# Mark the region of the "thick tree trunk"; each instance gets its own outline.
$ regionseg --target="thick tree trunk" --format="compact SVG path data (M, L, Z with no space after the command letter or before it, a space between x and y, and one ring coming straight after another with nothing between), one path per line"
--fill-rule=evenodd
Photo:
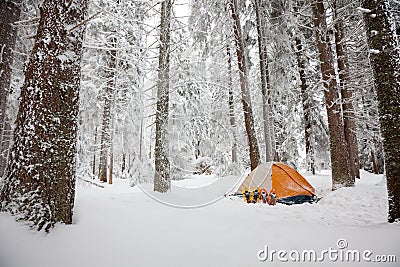
M17 31L13 24L19 20L21 12L20 5L16 1L2 0L0 3L0 145L0 178L3 176L7 161L6 155L8 150L9 138L4 138L6 127L7 129L6 114L7 98L9 94L12 70L11 68L13 60L13 52L16 41Z
M389 5L388 1L382 0L363 0L363 8L368 12L364 13L364 19L366 27L368 44L370 51L370 58L373 69L378 101L379 117L383 139L383 143L385 154L385 163L389 205L388 221L393 222L400 219L400 152L399 148L400 140L400 56L398 49L399 44L396 38L392 15L389 10Z
M348 64L347 49L344 37L344 31L343 18L337 15L337 8L335 5L335 16L336 20L335 27L335 41L337 56L337 60L342 100L343 119L344 127L344 132L347 144L349 155L350 170L353 177L360 178L360 166L358 152L357 129L355 121L355 117L353 103L353 97L352 92L348 85L349 83L349 75Z
M256 168L260 163L260 158L259 149L255 132L251 102L250 92L247 86L247 71L245 63L243 51L244 51L241 31L240 20L237 11L237 5L236 0L230 0L229 4L231 9L233 22L234 22L234 35L236 46L236 52L238 60L238 65L240 77L240 82L242 94L242 99L246 132L247 133L249 149L251 168L252 170Z
M237 161L237 147L236 128L236 124L234 110L234 98L233 91L232 70L232 57L229 43L227 46L228 69L228 100L229 111L230 125L232 129L233 141L231 152L231 158L232 162L236 163Z
M160 38L159 59L158 76L157 107L156 118L155 122L156 126L156 138L154 152L155 162L154 191L165 192L170 189L170 165L168 157L167 135L169 108L169 79L170 57L170 29L172 4L171 0L164 0L161 5L161 23Z
M324 92L325 100L325 104L327 111L330 136L330 147L332 174L332 190L345 186L354 186L354 180L351 175L350 171L349 160L348 162L349 155L346 144L343 121L342 122L341 114L339 94L334 66L333 55L329 39L329 34L327 30L326 14L323 1L321 0L316 0L313 4L314 21L316 37L320 60L322 77L325 89Z
M302 55L303 50L303 46L300 37L295 37L296 47L296 56L299 74L300 79L301 83L300 88L301 86L301 95L303 111L305 142L306 149L306 153L307 169L315 175L315 164L313 152L310 141L311 123L310 109L311 109L309 102L307 88L308 88L306 76L305 71L305 67L304 58Z
M59 0L45 0L42 5L40 20L35 42L25 74L25 81L21 91L21 98L14 135L14 142L11 152L5 180L0 196L2 204L2 210L18 215L18 218L32 222L32 226L48 231L56 222L71 224L73 211L75 192L75 178L77 126L79 103L80 73L80 65L84 27L79 27L71 31L68 29L84 20L87 8L87 0L74 0L71 6L69 1Z
M274 145L272 141L276 139L272 137L273 130L272 132L273 123L271 123L270 112L271 107L270 104L270 91L269 70L267 48L264 29L265 23L266 22L262 19L267 15L262 12L266 11L265 0L255 0L256 19L257 23L258 43L259 53L260 69L261 85L261 89L263 108L263 117L264 137L266 157L266 162L273 161L274 157Z
M116 76L117 53L116 49L116 37L112 37L111 39L113 49L108 52L109 56L108 67L107 65L108 79L106 85L105 94L102 123L101 138L100 163L99 161L99 180L102 182L107 182L107 171L110 166L108 166L108 162L110 155L111 151L112 137L112 122L114 114L113 115L115 100L114 102L116 86L115 82Z

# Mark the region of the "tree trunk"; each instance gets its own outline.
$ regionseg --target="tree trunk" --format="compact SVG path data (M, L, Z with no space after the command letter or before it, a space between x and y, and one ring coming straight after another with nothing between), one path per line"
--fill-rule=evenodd
M123 152L122 157L121 172L124 173L126 168L126 152Z
M70 31L71 26L76 25L83 21L87 10L87 0L75 0L72 6L63 0L44 0L42 6L40 20L35 42L25 74L25 81L21 91L21 98L14 135L14 143L11 151L4 183L0 195L3 211L9 211L20 219L30 221L32 226L48 231L57 222L71 224L73 211L75 192L75 178L77 127L79 104L80 72L80 65L84 27L79 27Z
M244 51L241 31L240 20L237 13L237 5L236 0L230 0L229 4L231 9L233 22L234 22L234 34L236 46L236 52L238 61L238 65L240 77L240 81L242 96L242 101L244 114L245 126L248 139L249 150L251 167L252 170L256 168L260 163L260 157L258 144L254 127L253 115L252 111L251 102L250 92L247 86L247 71L245 63L243 51Z
M370 153L372 165L374 174L379 174L379 170L378 168L375 154L374 149L371 148Z
M228 67L228 96L229 114L230 120L230 124L232 129L233 141L231 152L231 158L233 163L237 163L237 145L236 130L236 126L234 110L234 97L233 92L232 71L232 58L231 53L230 46L228 43L227 47Z
M354 180L351 175L350 171L349 160L348 162L349 155L346 144L343 122L341 116L341 112L339 100L339 94L334 66L333 55L329 39L329 34L327 30L326 14L324 4L322 0L316 0L313 4L314 21L316 37L320 60L322 77L323 83L325 88L324 92L325 100L325 104L327 111L330 136L330 147L332 174L332 189L334 190L344 186L354 186Z
M99 180L102 182L107 182L107 170L109 157L111 152L112 136L112 119L114 115L113 113L115 101L114 102L116 86L115 82L116 76L117 50L116 52L116 38L115 36L111 38L112 47L115 49L108 51L109 56L108 67L107 65L108 79L106 85L104 104L102 121L101 140L100 160L99 165Z
M95 131L94 145L93 158L93 164L92 168L93 178L94 179L96 175L96 152L97 148L96 150L97 144L97 128L96 126Z
M351 89L349 87L349 75L348 64L347 49L344 37L344 31L343 18L337 15L337 8L335 3L335 41L337 56L337 60L342 100L343 121L344 125L344 132L349 154L350 172L351 170L352 177L360 178L360 165L358 153L357 129L355 121L355 117L353 103L353 97Z
M156 126L156 138L154 151L155 161L154 191L165 192L170 189L170 165L168 157L167 135L169 108L169 79L170 57L170 29L172 4L171 0L164 0L161 5L161 21L159 57L157 101L157 109L155 122Z
M309 102L307 90L308 86L305 71L305 65L304 60L302 54L303 48L302 43L300 37L295 37L296 47L296 56L299 74L300 79L301 83L301 95L303 111L305 141L306 151L307 170L308 170L315 174L315 165L313 151L311 145L310 139L311 125L311 116L310 112L311 108Z
M255 0L255 5L257 26L258 40L259 56L260 66L261 88L263 111L263 117L264 137L266 157L266 162L273 161L274 157L274 147L272 135L273 131L270 129L274 126L271 122L270 113L271 106L270 105L270 91L269 70L267 48L264 29L265 23L263 19L266 15L262 12L266 11L265 0Z
M5 170L7 160L4 156L8 154L8 145L3 146L3 144L9 144L9 138L3 138L7 127L6 116L7 97L9 96L12 70L11 68L13 60L13 51L15 46L17 33L16 27L12 27L15 22L19 21L21 12L20 5L15 1L2 0L0 3L0 145L0 179L3 175Z
M110 157L109 173L109 176L108 183L111 184L113 183L113 162L114 164L113 157L114 155L112 146L111 144Z
M400 219L400 152L399 148L400 140L400 60L400 54L398 50L398 41L396 37L392 14L390 13L388 1L382 0L363 0L363 9L371 11L364 13L364 19L366 27L368 44L370 51L370 58L373 69L378 101L379 117L383 139L383 143L385 154L385 162L388 194L389 208L388 221L393 222Z
M6 114L6 118L4 121L4 128L2 132L2 137L0 147L1 151L0 158L0 181L1 179L5 173L7 165L7 160L9 156L10 145L12 141L12 131L11 127L10 122Z
M141 162L143 158L142 154L143 148L143 118L141 118L140 127L140 135L139 139L140 137L139 144L139 159ZM150 158L151 152L151 148L150 146L149 158ZM150 143L151 145L151 142Z

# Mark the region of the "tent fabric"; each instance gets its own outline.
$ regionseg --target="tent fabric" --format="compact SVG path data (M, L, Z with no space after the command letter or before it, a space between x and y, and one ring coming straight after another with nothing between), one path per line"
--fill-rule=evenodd
M248 175L241 184L237 191L237 192L241 194L242 190L250 189L251 190L258 187L259 188L271 188L272 186L272 182L271 178L272 172L272 167L273 163L271 162L266 162L268 163L261 164Z
M289 166L279 162L267 162L260 165L249 174L242 182L237 191L240 194L244 190L253 190L256 188L261 188L265 189L269 192L271 189L275 189L278 199L280 199L297 196L307 196L312 197L315 195L315 191L311 184L301 175L295 170Z

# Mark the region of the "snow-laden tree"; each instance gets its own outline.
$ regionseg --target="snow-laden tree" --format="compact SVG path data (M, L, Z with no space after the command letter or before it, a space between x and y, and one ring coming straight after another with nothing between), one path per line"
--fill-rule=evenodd
M89 6L90 13L92 18L88 24L84 45L85 51L82 62L82 87L78 149L79 153L79 164L78 171L80 176L98 177L100 169L104 180L109 179L113 173L121 177L126 177L126 171L132 171L133 160L139 160L140 148L143 147L140 136L140 130L145 112L143 108L143 83L146 76L145 67L145 56L148 50L144 39L146 11L148 4L143 2L133 2L124 0L94 1ZM101 163L99 154L103 155Z
M354 106L353 90L350 85L348 50L346 35L345 31L347 27L346 16L349 12L347 6L349 5L349 1L335 1L333 8L333 17L335 21L334 27L335 33L334 35L335 39L335 44L337 64L342 106L341 108L343 113L343 127L349 155L350 170L352 177L360 178L360 173L359 171L360 167L358 146L356 122Z
M244 114L234 107L240 103L237 68L232 67L236 64L232 46L232 22L225 3L220 1L210 0L208 1L195 1L190 3L190 14L187 25L187 33L183 27L185 24L178 21L178 18L174 19L172 26L171 85L170 105L171 109L169 131L169 141L172 179L194 172L193 166L203 159L210 161L214 167L212 171L217 174L236 172L238 162L243 158L237 154L246 154L245 135L244 128L238 127ZM243 160L248 164L247 154ZM235 142L239 138L244 141ZM239 142L241 147L238 149Z
M258 42L258 48L261 83L262 107L264 135L265 155L265 162L273 161L275 152L275 144L273 141L276 139L271 135L274 134L273 126L274 128L274 120L270 118L272 113L271 112L271 90L270 77L268 58L268 53L267 46L268 42L266 28L267 24L266 20L267 16L267 10L266 1L262 0L254 0L254 6L256 17L256 23Z
M260 153L256 134L254 126L253 108L252 110L250 91L248 81L248 72L245 59L241 23L239 14L238 9L238 5L236 0L231 0L228 2L233 22L233 26L235 45L236 49L237 61L239 72L240 77L241 93L245 124L246 132L248 138L249 152L250 161L252 170L256 168L260 163Z
M76 142L79 104L80 74L80 62L82 51L82 41L84 30L83 22L87 11L87 0L66 1L62 0L45 0L42 6L39 26L35 39L35 44L25 74L25 81L22 89L20 106L14 136L14 142L10 155L8 167L4 182L0 193L3 211L9 211L20 219L28 221L39 230L43 229L47 231L56 223L60 222L71 225L72 220L75 192L75 172Z
M341 116L341 112L339 90L337 82L334 61L334 56L330 42L330 36L328 28L327 13L325 5L325 1L317 0L313 4L313 8L315 32L317 45L319 52L320 63L323 83L325 88L324 93L327 112L330 138L330 148L333 186L333 190L345 186L351 186L354 184L354 180L351 175L349 161L349 154L345 138L343 121Z
M400 219L400 153L399 149L400 139L400 61L399 42L396 36L395 22L390 10L389 0L363 0L364 19L366 28L370 57L373 70L378 100L379 118L383 140L383 144L385 152L385 168L388 192L389 208L388 221L393 222Z
M170 186L170 168L167 139L166 138L167 134L169 110L169 98L170 76L170 52L171 54L170 46L170 34L172 4L172 0L166 0L161 3L161 15L160 32L159 55L157 89L157 103L155 125L156 123L155 149L154 147L155 163L154 186L154 191L165 192L169 190Z
M24 81L24 69L27 63L30 52L33 46L35 33L36 33L39 20L39 10L38 6L41 1L13 1L12 3L19 3L16 6L20 9L19 21L15 21L12 25L13 33L15 33L16 42L13 48L12 66L11 67L12 71L10 79L10 84L8 90L2 96L6 100L3 112L4 112L3 123L1 133L1 145L0 149L1 153L0 160L0 178L2 177L6 168L9 151L12 143L12 138L14 126L14 122L16 118L18 110L20 90ZM2 24L6 29L7 23ZM12 1L7 1L3 3L10 3ZM7 50L3 50L5 56ZM7 73L3 72L4 76ZM10 9L3 9L6 11ZM7 65L1 65L4 67Z

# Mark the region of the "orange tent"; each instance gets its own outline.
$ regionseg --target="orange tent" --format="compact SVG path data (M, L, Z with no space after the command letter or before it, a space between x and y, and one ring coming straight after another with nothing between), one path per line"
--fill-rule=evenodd
M278 162L267 162L260 165L251 172L243 181L240 185L236 193L240 194L246 190L252 191L256 188L266 189L269 193L271 189L275 189L277 196L278 202L289 204L294 204L306 202L311 202L315 200L315 191L311 184L301 175L295 170L289 166Z

